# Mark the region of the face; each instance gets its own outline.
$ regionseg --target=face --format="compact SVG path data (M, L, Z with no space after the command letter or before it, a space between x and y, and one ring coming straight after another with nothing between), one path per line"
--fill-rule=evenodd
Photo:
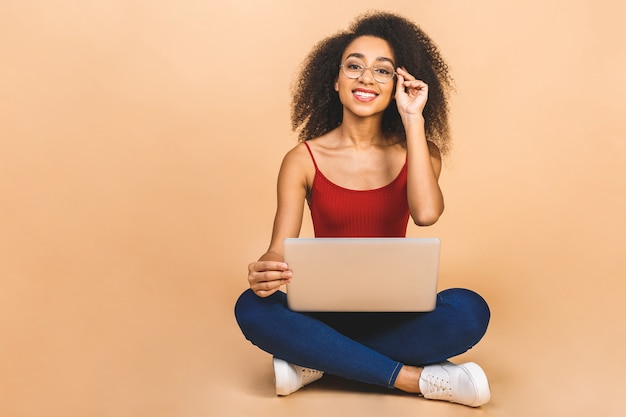
M346 71L340 68L335 84L335 89L339 94L339 98L344 107L344 111L348 111L362 117L378 114L382 114L392 100L394 94L395 78L391 78L388 82L382 83L374 78L373 72L377 74L378 80L385 80L391 75L387 72L395 70L394 55L389 44L383 39L371 36L360 36L349 44L342 56L342 62L345 66ZM359 70L359 65L366 68L360 76L358 76Z

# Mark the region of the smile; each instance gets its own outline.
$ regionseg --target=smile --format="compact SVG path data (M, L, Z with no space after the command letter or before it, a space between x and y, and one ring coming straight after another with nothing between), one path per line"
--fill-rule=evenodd
M370 101L376 98L378 94L372 92L360 90L356 90L352 92L356 98L363 101Z

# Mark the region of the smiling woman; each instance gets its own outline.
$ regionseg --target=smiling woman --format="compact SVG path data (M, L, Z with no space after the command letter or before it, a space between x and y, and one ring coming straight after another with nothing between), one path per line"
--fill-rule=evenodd
M438 181L441 170L441 156L449 144L447 95L451 80L445 63L429 38L415 24L395 14L378 13L361 16L350 29L328 38L319 43L305 62L294 88L292 123L302 142L286 154L281 167L278 180L278 205L269 250L248 268L249 289L240 296L235 307L236 318L246 338L273 356L277 395L288 395L327 373L354 380L420 394L425 398L446 400L476 407L490 401L490 389L484 372L475 362L455 365L447 360L468 350L480 340L486 331L490 316L489 308L481 296L466 289L450 289L439 293L434 311L392 314L376 312L367 315L332 313L321 315L292 311L286 305L286 295L278 289L292 280L292 272L284 260L283 240L298 236L302 225L304 202L309 204L316 237L405 237L409 217L418 225L430 225L436 222L444 210L443 197Z
M426 134L429 141L436 145L443 156L449 151L448 99L452 86L452 78L449 73L447 64L434 43L419 27L403 18L394 23L393 30L388 30L386 14L374 14L358 20L346 31L338 33L319 42L303 63L293 88L292 111L292 128L299 132L299 139L304 140L316 138L340 125L343 114L343 106L336 93L333 84L340 74L337 67L343 65L348 55L344 53L349 44L360 36L372 37L385 42L391 55L379 57L388 59L394 70L399 67L416 76L428 86L428 99L423 111ZM384 114L381 125L384 131L394 134L403 139L406 133L396 106L389 106ZM324 112L314 111L321 108L328 109ZM355 50L356 56L362 61L359 52Z
M344 110L342 119L345 125L346 119L352 115L364 117L374 112L383 112L389 105L393 97L394 89L393 83L389 83L395 74L393 63L393 52L387 41L373 36L363 36L355 39L347 48L342 61L344 62L334 84L335 91L339 92L339 99L344 106ZM357 104L366 103L373 105L357 107L352 107L351 104Z

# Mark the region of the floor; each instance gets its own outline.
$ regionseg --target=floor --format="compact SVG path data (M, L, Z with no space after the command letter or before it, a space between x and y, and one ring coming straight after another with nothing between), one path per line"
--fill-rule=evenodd
M270 357L246 341L238 330L232 314L232 303L243 287L236 279L212 292L209 284L155 283L146 278L140 288L111 280L81 302L63 296L60 289L48 288L38 301L44 306L35 316L22 309L11 317L22 329L13 328L12 348L3 345L0 409L2 415L17 417L80 416L178 416L297 416L394 415L462 416L477 415L502 416L624 416L626 406L621 399L620 369L626 369L623 355L626 339L623 325L616 326L621 296L608 293L604 299L596 298L597 292L578 291L560 295L558 307L539 313L541 307L554 302L556 294L538 294L530 287L511 288L504 282L494 289L481 291L491 303L493 318L490 329L481 343L457 360L480 362L490 378L493 401L477 409L446 403L425 400L414 396L327 376L288 397L275 397Z

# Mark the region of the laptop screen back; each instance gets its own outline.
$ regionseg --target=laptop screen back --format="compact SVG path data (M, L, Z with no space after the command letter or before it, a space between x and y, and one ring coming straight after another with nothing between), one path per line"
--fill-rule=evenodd
M285 260L294 275L287 287L288 307L295 311L379 312L417 312L430 311L435 309L440 251L440 240L436 238L289 238L284 241Z

